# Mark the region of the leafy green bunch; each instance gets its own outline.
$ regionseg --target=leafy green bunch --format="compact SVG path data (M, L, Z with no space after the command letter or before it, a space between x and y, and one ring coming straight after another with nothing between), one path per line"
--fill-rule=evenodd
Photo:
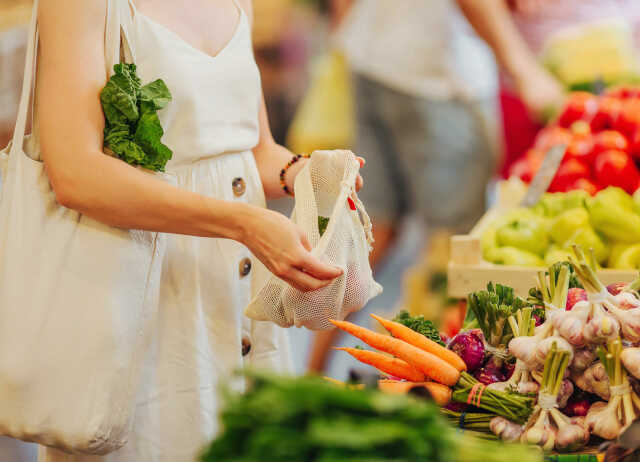
M132 165L139 166L154 171L164 171L166 163L172 156L172 151L160 141L164 132L156 112L165 107L172 98L171 93L161 78L143 86L137 74L135 64L122 63L114 66L115 74L110 78L100 94L100 98L105 118L104 145L119 158Z
M498 462L514 460L521 462L538 461L540 456L521 445L505 446L496 442L483 441L460 434L447 424L435 403L404 395L386 394L373 389L355 389L337 386L317 377L290 378L251 373L249 390L243 395L227 393L225 409L222 414L223 433L202 453L201 462L280 462L416 462L420 461L441 462Z

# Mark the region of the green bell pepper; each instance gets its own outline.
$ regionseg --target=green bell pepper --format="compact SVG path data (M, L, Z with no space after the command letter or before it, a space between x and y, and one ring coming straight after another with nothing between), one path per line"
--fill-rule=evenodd
M544 257L544 262L545 266L550 266L555 263L568 261L570 256L573 257L573 253L569 250L563 249L555 245L551 245L547 251Z
M589 221L589 215L586 209L582 208L572 208L561 213L552 220L549 231L551 239L555 242L562 245L571 237L578 228L582 228L591 227Z
M491 249L486 253L485 258L489 261L496 264L518 266L544 266L543 260L537 255L527 251L513 247L507 247L495 247Z
M545 193L537 204L533 208L537 213L548 217L554 217L569 209L584 207L585 202L590 196L586 191L580 190L576 190L565 193Z
M633 245L617 246L616 251L616 255L610 258L610 267L617 269L640 269L640 244L631 244Z
M640 216L633 211L634 206L632 198L619 188L610 187L598 193L590 202L589 207L590 221L594 228L601 233L614 241L631 244L640 242Z
M549 239L546 222L538 217L531 217L527 218L514 218L496 229L496 241L499 246L504 247L513 247L533 253L542 256L546 250L549 244Z
M576 230L572 236L566 241L565 246L566 249L571 249L574 244L579 246L586 251L593 249L596 261L600 264L604 263L608 258L610 250L603 240L593 228L589 227L585 227Z

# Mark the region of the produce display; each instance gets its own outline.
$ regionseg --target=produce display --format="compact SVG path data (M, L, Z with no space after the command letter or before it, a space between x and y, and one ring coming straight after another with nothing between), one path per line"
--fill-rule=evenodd
M481 237L483 258L491 263L521 266L543 266L566 260L571 253L571 246L576 245L593 250L598 267L621 269L640 269L640 192L631 196L621 189L613 186L601 190L592 197L580 190L563 193L546 193L535 206L528 208L516 208L508 211L487 226Z
M402 359L404 367L412 367L424 376L417 382L412 381L403 368L398 376L385 371L379 386L382 390L404 393L421 386L431 393L435 401L443 404L442 415L456 426L496 437L506 441L538 446L548 452L564 453L585 451L586 446L617 438L640 417L640 314L640 278L629 284L602 285L596 273L597 259L594 250L587 253L575 244L567 261L557 263L538 273L536 286L531 288L527 299L516 296L512 288L492 283L484 290L469 294L467 314L462 332L447 342L446 350L416 330L411 334L405 330L420 325L411 323L398 327L398 323L373 315L392 335L385 336L345 322L336 322L337 326L357 337L380 352L380 357ZM386 362L363 361L383 371ZM450 387L450 395L441 391L443 386Z
M541 131L535 141L524 157L511 166L510 175L518 177L529 183L538 170L546 153L552 146L560 144L567 146L567 150L562 162L549 188L549 192L564 192L572 190L583 190L592 195L606 186L618 186L630 194L637 190L640 182L640 171L638 167L640 159L640 88L619 87L609 90L600 96L585 92L576 92L571 94L556 120Z
M204 462L261 462L266 460L274 462L387 462L391 461L470 462L539 462L541 458L539 452L520 445L505 446L495 441L487 441L457 431L447 424L436 405L424 400L405 395L384 393L370 388L359 389L338 386L320 378L308 377L297 378L277 377L253 373L249 375L251 384L245 394L228 394L222 416L223 432L203 453L200 460Z

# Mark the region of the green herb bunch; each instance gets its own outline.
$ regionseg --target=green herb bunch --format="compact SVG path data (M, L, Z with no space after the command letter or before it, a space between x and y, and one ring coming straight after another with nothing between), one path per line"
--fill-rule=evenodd
M386 394L373 389L358 390L338 386L316 377L287 378L251 373L249 390L243 395L227 393L222 417L223 433L202 453L201 462L337 462L420 462L504 462L515 460L522 462L538 462L540 455L521 445L505 446L497 442L484 441L461 434L449 426L434 403L405 395Z
M164 132L156 112L165 107L172 98L170 92L161 78L143 86L136 72L136 65L123 63L114 65L115 74L110 78L100 94L100 98L105 118L104 145L119 158L132 165L139 166L154 171L164 171L166 163L172 156L172 151L160 141Z
M405 310L401 310L393 320L421 334L445 347L445 345L441 338L438 330L435 326L432 321L425 319L423 315L416 316L412 316Z

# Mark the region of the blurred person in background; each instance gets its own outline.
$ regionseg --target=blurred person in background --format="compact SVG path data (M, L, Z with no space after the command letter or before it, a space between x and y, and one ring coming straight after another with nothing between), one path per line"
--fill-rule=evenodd
M378 265L396 241L403 218L416 213L431 230L443 227L455 232L467 232L484 211L486 188L496 166L497 117L496 70L491 52L474 34L458 10L454 0L406 0L399 2L384 0L355 0L347 11L346 0L340 0L334 11L340 14L340 23L334 38L345 54L353 72L357 126L354 150L366 154L368 185L359 193L373 221L374 245L371 264ZM329 350L337 334L330 331L316 334L310 357L310 370L320 371L324 369Z
M491 47L502 70L500 95L504 121L505 161L501 171L506 175L511 164L529 148L542 124L563 102L566 90L591 78L635 66L627 61L629 47L640 50L640 2L636 0L457 0L463 12L479 34ZM565 37L573 40L579 47L578 53L562 56L563 63L548 63L553 50ZM605 27L601 36L594 34L594 28Z

